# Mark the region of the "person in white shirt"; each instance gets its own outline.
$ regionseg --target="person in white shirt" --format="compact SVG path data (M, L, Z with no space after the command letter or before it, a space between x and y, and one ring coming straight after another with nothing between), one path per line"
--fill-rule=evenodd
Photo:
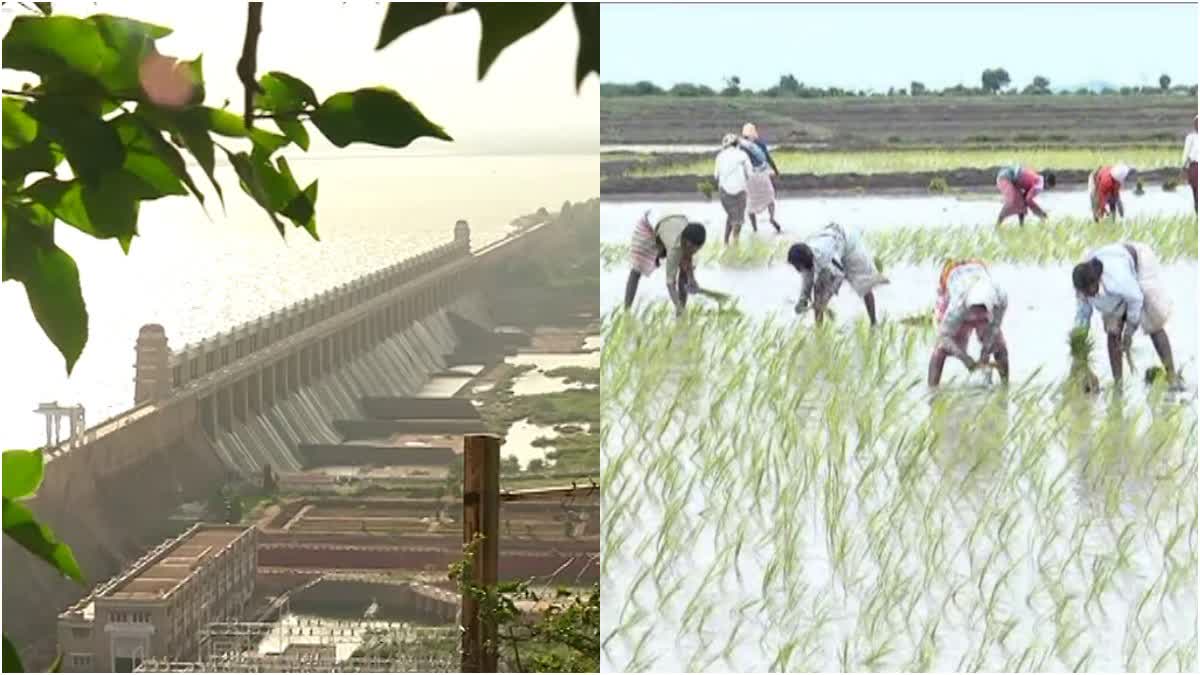
M1170 382L1177 383L1170 343L1164 328L1173 308L1161 278L1159 262L1149 246L1136 242L1121 242L1100 247L1088 253L1082 262L1073 269L1072 278L1077 294L1076 326L1087 330L1094 310L1100 311L1105 329L1110 366L1116 383L1122 380L1122 352L1128 352L1134 335L1139 327L1149 335Z
M978 259L948 260L943 268L936 297L934 317L938 332L938 338L928 367L928 383L931 388L939 386L945 362L948 356L962 360L969 372L988 365L994 356L1002 381L1007 383L1009 375L1008 349L1001 327L1008 305L1007 295L992 279L986 265ZM974 360L967 352L968 341L973 332L980 342L980 359Z
M1193 130L1186 136L1183 154L1183 164L1189 184L1193 193L1194 211L1200 212L1200 201L1197 196L1198 166L1200 162L1200 138L1197 133L1197 126L1200 116L1196 116L1193 121Z
M631 271L628 278L625 299L626 309L631 308L641 278L650 276L664 257L668 293L676 309L677 316L681 316L685 308L688 295L698 290L694 269L694 255L705 243L707 229L699 222L689 222L686 216L679 214L659 215L652 209L644 212L635 225L630 252Z
M880 274L857 228L832 223L800 243L791 246L788 252L788 261L802 276L802 290L794 312L801 314L812 306L817 324L822 323L827 305L839 290L843 281L847 281L864 302L871 325L876 325L874 287L888 283L887 279Z
M739 238L741 227L744 222L747 203L747 184L753 169L748 155L739 148L737 136L733 134L726 134L722 141L722 150L716 155L714 175L718 188L721 204L726 213L726 225L724 237L724 244L729 244L731 234L735 241Z

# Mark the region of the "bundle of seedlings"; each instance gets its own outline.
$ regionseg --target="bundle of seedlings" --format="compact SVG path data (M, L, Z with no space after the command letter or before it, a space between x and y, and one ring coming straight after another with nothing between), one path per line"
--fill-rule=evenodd
M1076 328L1071 330L1068 340L1071 362L1067 381L1068 391L1072 393L1094 394L1099 392L1099 380L1093 369L1091 358L1094 345L1089 330L1085 328Z

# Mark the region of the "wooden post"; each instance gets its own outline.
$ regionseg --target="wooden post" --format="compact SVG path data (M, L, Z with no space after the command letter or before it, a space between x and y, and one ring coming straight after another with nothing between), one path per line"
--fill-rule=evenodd
M473 584L483 587L495 586L497 582L499 513L499 438L491 435L472 435L464 437L463 502L463 544L468 544L478 535L482 536L473 564ZM478 602L464 594L461 613L463 634L461 672L498 672L497 629L494 622L481 622Z

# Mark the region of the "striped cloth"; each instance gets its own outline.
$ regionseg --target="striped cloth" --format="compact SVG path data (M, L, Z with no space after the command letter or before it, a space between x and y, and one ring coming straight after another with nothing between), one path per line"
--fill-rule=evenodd
M775 191L770 176L770 169L765 170L756 170L751 176L747 185L747 211L751 214L757 214L764 211L775 202Z
M659 250L656 233L650 223L647 212L643 214L635 225L630 250L630 258L631 268L639 273L644 277L650 276L658 266Z

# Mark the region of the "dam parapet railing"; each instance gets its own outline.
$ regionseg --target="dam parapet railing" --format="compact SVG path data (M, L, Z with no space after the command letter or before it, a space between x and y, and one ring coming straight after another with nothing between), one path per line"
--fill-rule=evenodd
M260 382L255 396L247 385L236 393L245 408L253 395L256 409L309 382L310 378L342 363L389 334L449 304L462 293L479 287L480 274L493 263L524 252L526 242L563 225L578 224L599 202L595 199L577 203L565 202L558 214L543 211L516 219L520 227L503 238L471 250L469 224L461 219L454 224L454 238L449 242L210 337L175 350L168 349L164 328L153 323L143 328L138 340L134 406L86 429L76 438L45 450L47 462L166 409L217 394L255 370L270 369L269 382ZM158 368L147 366L143 361L159 361ZM233 392L221 392L232 399Z

